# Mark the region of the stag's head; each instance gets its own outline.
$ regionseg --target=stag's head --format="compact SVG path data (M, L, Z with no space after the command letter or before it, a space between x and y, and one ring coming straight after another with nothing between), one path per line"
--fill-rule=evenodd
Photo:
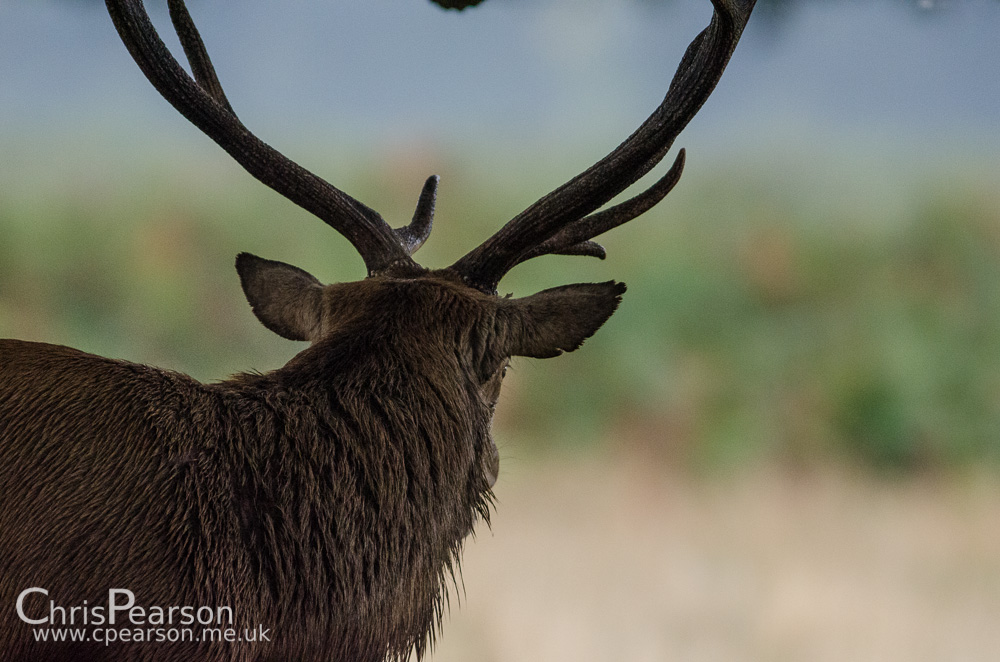
M438 178L427 179L411 222L394 230L377 212L280 154L249 131L237 117L223 91L201 39L182 0L168 0L171 17L194 75L189 75L167 50L152 26L140 0L107 0L108 9L129 51L153 85L175 108L215 141L256 178L323 220L350 241L364 260L368 277L356 282L325 285L298 267L242 253L236 261L243 288L256 316L268 328L286 338L313 343L303 355L352 339L352 346L377 355L404 357L415 372L452 369L452 378L475 394L475 403L489 420L510 357L549 358L577 348L612 315L626 286L612 282L565 285L522 298L498 297L497 286L503 276L520 262L549 254L605 257L605 250L592 239L644 213L666 196L679 179L685 159L682 149L667 172L648 189L616 205L601 209L655 167L715 87L739 39L755 0L713 0L715 11L710 25L690 45L661 104L629 138L600 161L522 211L491 237L445 269L425 269L411 257L430 235ZM499 463L491 439L474 454L487 490L496 478Z

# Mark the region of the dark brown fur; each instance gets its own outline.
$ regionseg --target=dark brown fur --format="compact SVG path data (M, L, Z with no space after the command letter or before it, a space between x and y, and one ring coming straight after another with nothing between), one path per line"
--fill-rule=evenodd
M239 266L249 296L263 281L279 282L282 297L310 302L322 310L298 329L319 328L311 346L278 371L205 385L177 373L95 356L64 347L12 340L0 340L0 533L0 660L381 660L423 651L432 635L462 543L477 519L487 517L497 458L489 426L504 367L510 354L549 356L574 348L613 312L623 287L612 283L558 288L522 299L500 299L464 286L446 271L405 279L381 278L324 287L296 268L243 255ZM35 645L30 628L12 612L19 591L36 586L50 591L26 603L33 614L43 613L48 598L61 605L104 604L108 588L129 588L140 605L229 605L235 610L237 628L269 627L273 643L213 645L146 644L61 648ZM311 315L298 308L284 317L306 319ZM259 316L269 303L251 299Z
M615 283L563 285L519 300L494 296L502 275L526 259L552 253L605 257L605 250L591 239L642 214L666 196L681 176L684 154L651 188L617 205L601 208L652 169L715 87L751 13L755 0L714 0L714 19L689 47L662 103L636 131L609 155L535 203L446 270L427 271L411 258L430 233L438 178L426 180L411 224L394 230L375 212L254 137L234 113L183 0L167 0L172 22L190 65L190 76L162 44L140 0L106 0L111 19L137 64L160 93L255 177L338 230L358 249L370 276L364 281L326 286L299 268L243 254L236 261L244 292L261 323L281 336L313 343L278 371L207 385L168 371L97 357L64 347L8 340L0 344L0 662L312 662L376 662L423 653L433 637L463 540L487 514L499 463L489 426L510 356L551 357L577 348L615 311L625 286ZM234 610L234 629L267 628L270 643L92 645L39 643L13 610L20 593L34 586L49 590L48 598L32 593L25 605L34 616L44 614L48 599L61 606L106 604L109 588L131 589L139 606L228 606ZM461 8L477 0L447 0L442 6Z

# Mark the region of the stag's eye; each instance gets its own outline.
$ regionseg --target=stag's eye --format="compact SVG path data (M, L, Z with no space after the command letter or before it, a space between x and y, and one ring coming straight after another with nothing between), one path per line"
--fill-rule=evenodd
M496 370L482 385L482 390L483 398L490 407L494 408L499 398L502 381L507 371L509 363L509 359L505 359Z

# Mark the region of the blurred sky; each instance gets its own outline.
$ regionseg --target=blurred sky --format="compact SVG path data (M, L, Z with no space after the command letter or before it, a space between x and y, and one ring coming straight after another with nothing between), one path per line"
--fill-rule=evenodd
M556 145L590 141L610 147L627 135L658 103L686 45L707 22L712 10L708 0L492 0L462 13L442 11L426 0L228 0L189 0L231 100L245 122L270 142L320 135L334 144L377 144L417 140L492 143L546 139ZM806 141L817 132L851 132L919 145L957 141L990 154L1000 143L1000 2L989 0L925 0L921 3L887 0L783 3L780 16L760 6L719 89L688 133L708 143L755 142L770 135ZM0 135L29 132L32 127L54 132L117 126L180 138L182 122L145 82L117 38L101 2L81 0L0 0ZM146 2L164 34L171 37L164 2Z

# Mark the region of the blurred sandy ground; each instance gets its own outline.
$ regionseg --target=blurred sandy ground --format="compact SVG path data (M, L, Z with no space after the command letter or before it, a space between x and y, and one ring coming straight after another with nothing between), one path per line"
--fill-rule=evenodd
M696 477L664 470L662 464L642 457L555 457L537 461L511 461L502 466L492 532L483 527L467 547L463 559L465 595L455 600L431 660L500 662L683 661L975 661L1000 660L1000 483L989 477L881 479L835 471L804 474L772 469L729 476Z

